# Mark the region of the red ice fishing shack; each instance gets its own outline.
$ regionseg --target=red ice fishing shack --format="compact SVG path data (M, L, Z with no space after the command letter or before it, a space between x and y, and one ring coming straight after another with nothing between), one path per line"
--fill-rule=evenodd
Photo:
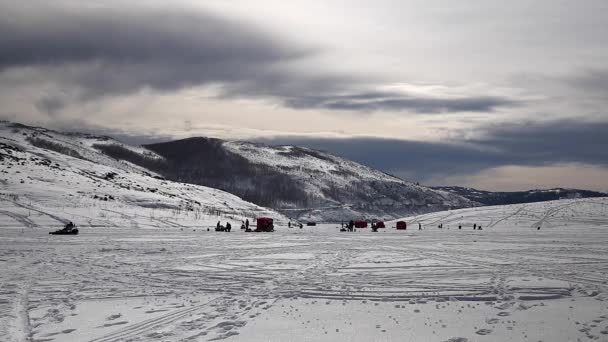
M406 230L407 228L406 222L404 221L398 221L396 224L396 229L399 230Z
M261 232L270 232L274 231L274 227L273 220L272 218L264 217L258 217L256 223L256 230L254 231Z
M363 220L357 220L359 221L355 221L354 224L355 228L367 228L368 226L367 222Z

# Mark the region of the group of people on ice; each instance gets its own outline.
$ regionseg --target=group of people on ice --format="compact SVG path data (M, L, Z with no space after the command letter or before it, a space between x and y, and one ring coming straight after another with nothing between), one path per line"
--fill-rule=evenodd
M218 231L230 232L231 230L231 226L230 222L226 222L226 225L221 225L221 223L219 220L216 225L216 226L215 230Z
M231 223L227 221L225 225L221 225L221 221L218 221L216 225L215 231L219 231L230 232L232 228ZM244 221L243 219L241 226L241 230L250 231L251 231L249 227L250 223L249 219L245 219Z
M473 230L483 230L481 225L477 225L477 223L474 223L473 226ZM442 223L438 225L438 227L439 229L443 229L443 223ZM461 230L463 225L459 224L458 227L459 230ZM449 227L448 228L449 230Z
M232 228L231 223L227 221L225 225L221 225L221 221L218 221L216 225L216 226L215 230L218 231L230 232ZM249 229L249 221L250 220L246 219L244 220L243 220L240 229L248 231Z

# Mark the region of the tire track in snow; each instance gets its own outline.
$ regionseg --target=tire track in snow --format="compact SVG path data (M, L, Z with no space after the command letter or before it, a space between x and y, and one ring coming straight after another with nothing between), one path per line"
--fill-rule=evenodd
M221 297L220 297L201 304L179 310L175 310L170 313L158 317L133 324L125 327L117 331L92 340L90 342L106 342L121 341L130 338L142 335L152 330L175 322L185 318L198 311L204 309L211 304L222 299Z

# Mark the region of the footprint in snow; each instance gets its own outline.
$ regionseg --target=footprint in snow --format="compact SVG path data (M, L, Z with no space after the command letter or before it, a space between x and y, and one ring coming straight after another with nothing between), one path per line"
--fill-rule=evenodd
M114 314L107 317L106 320L111 321L109 320L114 320L121 317L122 316L119 312L119 314Z
M476 334L481 335L487 335L493 332L492 331L491 329L481 329L476 331Z
M165 309L153 309L151 310L145 311L145 313L153 313L160 312L169 311Z
M105 327L109 327L119 325L123 325L128 323L128 321L118 321L120 322L107 323L102 326Z

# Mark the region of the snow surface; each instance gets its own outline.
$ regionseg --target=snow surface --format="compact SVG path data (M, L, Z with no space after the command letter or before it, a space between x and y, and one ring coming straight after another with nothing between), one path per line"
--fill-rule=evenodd
M296 228L278 227L275 233L246 233L237 228L227 233L180 227L181 218L157 220L115 207L122 215L108 215L103 226L84 227L78 236L48 236L48 226L32 225L20 207L9 200L1 199L0 232L0 336L5 341L365 341L607 341L608 333L608 197L457 210L410 217L407 231L395 231L393 221L376 233L364 228L352 233L339 232L337 225ZM483 227L482 231L471 229L474 223Z

